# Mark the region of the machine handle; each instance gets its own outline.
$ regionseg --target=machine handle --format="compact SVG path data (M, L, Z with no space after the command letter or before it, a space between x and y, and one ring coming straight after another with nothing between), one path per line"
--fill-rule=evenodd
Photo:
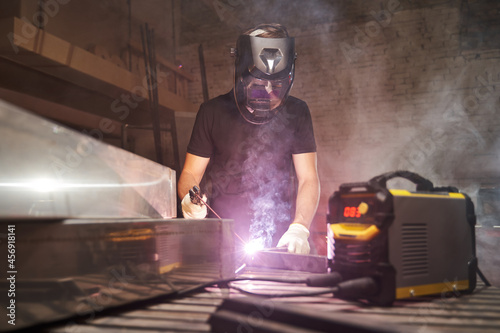
M400 177L408 180L416 184L417 191L422 191L431 192L434 190L434 186L432 182L425 178L415 173L409 171L401 170L397 170L399 171L394 171L382 174L378 176L374 177L367 182L375 187L379 187L386 188L387 186L387 181L394 178Z
M341 193L345 193L349 192L354 189L359 188L361 188L370 191L372 188L368 182L358 182L356 183L351 183L341 184L339 188L339 189Z

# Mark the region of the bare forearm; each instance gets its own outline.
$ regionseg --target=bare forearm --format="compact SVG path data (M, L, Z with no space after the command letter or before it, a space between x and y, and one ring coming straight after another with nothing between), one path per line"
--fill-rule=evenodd
M193 186L199 186L204 173L209 161L209 158L205 158L187 153L186 156L184 167L179 178L178 185L177 184L178 196L182 199L186 195Z
M182 199L189 191L194 185L199 186L199 181L197 181L195 177L190 173L185 171L183 171L180 176L179 179L177 188L178 190L178 196Z
M292 223L299 223L304 225L309 229L312 221L317 209L319 200L320 192L320 186L318 178L305 181L301 184L299 184L297 197L296 202L296 208L295 217Z

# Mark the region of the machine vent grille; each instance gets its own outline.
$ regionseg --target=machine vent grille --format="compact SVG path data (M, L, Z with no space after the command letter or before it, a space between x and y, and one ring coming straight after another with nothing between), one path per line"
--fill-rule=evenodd
M429 273L428 238L428 229L426 224L422 223L417 223L413 224L402 224L402 275L406 277L418 275L426 275Z

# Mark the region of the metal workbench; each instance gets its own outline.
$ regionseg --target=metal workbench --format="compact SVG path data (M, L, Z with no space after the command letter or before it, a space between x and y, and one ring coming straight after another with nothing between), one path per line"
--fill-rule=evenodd
M500 289L486 286L480 282L472 294L464 295L453 293L395 302L392 307L381 307L368 305L357 301L348 301L335 298L330 294L304 297L270 298L255 298L233 289L210 287L204 290L182 296L170 296L150 302L130 306L106 313L93 313L84 317L45 327L44 332L207 332L216 331L239 332L315 332L319 331L370 332L500 332ZM274 294L311 291L315 288L297 284L256 281L239 281L233 283L248 291ZM231 308L235 305L225 304L228 300L247 301L256 307L246 314L233 313L230 317L233 322L228 324L214 323L213 316L221 308ZM246 270L241 276L250 277L293 278L309 276L311 273L272 269L252 268ZM323 319L322 330L315 330L289 325L290 320L301 320L310 323ZM288 311L284 319L274 315L279 311Z
M43 119L0 100L1 131L3 135L0 183L0 254L4 261L3 271L4 279L0 281L1 301L3 312L0 330L14 331L25 328L32 332L211 332L306 332L319 331L362 332L389 331L500 332L500 289L479 284L472 294L446 293L438 296L399 301L388 307L379 307L356 301L341 300L329 294L280 298L276 294L315 291L304 284L247 280L230 283L246 291L272 294L273 297L257 298L218 282L233 277L239 258L233 256L235 248L231 221L207 219L186 221L176 218L176 176L173 170ZM288 269L246 267L237 276L261 278L304 278L312 274L304 271L326 271L325 258L316 258L320 261L304 260L317 265L308 266L299 260L277 263Z

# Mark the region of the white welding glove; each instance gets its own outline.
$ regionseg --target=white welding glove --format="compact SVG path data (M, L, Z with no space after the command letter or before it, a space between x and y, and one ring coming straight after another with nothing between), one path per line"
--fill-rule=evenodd
M189 219L202 219L206 217L207 213L207 208L203 203L197 204L191 202L190 194L188 193L187 193L182 200L181 203L182 210L184 218ZM202 199L206 202L207 199L205 195L203 195Z
M278 242L277 247L287 246L288 252L290 253L305 254L309 254L310 250L310 247L308 242L308 238L310 234L309 230L303 225L299 223L292 223L287 231L283 235Z

